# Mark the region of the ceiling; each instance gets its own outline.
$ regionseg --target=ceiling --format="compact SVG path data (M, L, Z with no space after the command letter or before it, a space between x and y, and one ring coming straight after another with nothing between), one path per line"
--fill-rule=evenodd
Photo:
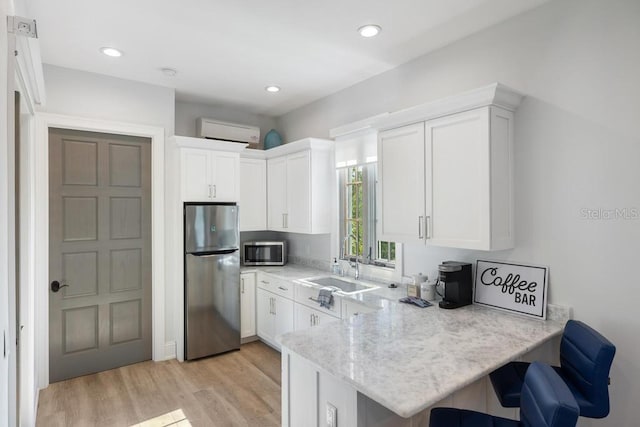
M175 88L177 100L242 108L251 113L278 116L388 70L419 56L539 5L548 0L268 0L86 0L27 0L28 13L37 20L43 59L45 63ZM384 28L376 38L366 39L358 36L357 27L373 22ZM105 57L98 49L104 46L113 46L125 52L121 58ZM175 77L167 77L159 70L169 66L179 71ZM278 94L268 93L263 89L272 83L283 88Z

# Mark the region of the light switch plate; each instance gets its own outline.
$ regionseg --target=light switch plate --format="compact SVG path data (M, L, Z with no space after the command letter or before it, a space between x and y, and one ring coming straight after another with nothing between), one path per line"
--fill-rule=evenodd
M337 408L328 402L326 405L326 427L337 427Z

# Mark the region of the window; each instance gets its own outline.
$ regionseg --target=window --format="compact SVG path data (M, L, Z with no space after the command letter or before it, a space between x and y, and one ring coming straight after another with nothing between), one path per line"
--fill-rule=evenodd
M342 259L357 259L363 263L389 267L393 267L396 259L396 242L378 241L376 237L376 218L375 214L376 206L375 194L376 190L376 163L371 163L366 165L350 166L338 169L340 192L340 237L341 247L340 253Z

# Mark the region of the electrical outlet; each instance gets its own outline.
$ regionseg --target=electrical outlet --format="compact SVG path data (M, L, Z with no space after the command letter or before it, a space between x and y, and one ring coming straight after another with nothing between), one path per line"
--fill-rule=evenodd
M326 406L326 427L337 427L337 408L329 403L327 403Z

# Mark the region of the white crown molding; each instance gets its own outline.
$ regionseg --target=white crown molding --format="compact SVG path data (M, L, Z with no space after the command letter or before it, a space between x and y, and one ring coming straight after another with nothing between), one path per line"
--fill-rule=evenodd
M331 150L334 146L334 141L330 140L315 138L306 138L300 140L284 144L274 148L265 151L265 155L267 159L278 157L301 151L308 149L317 150Z
M181 136L176 135L173 138L175 146L182 148L193 148L206 149L218 151L235 152L243 152L249 144L246 143L200 138Z
M375 124L380 121L387 117L390 113L386 112L380 114L334 128L329 131L329 136L332 138L337 138L352 134L358 134L370 130L375 129Z
M252 159L261 159L263 160L267 158L266 151L261 149L259 149L247 148L247 149L241 152L240 155L241 158Z
M437 118L490 105L495 105L510 111L515 111L524 95L502 84L496 82L486 86L439 100L422 104L392 113L372 124L379 130L388 129Z
M456 95L389 113L384 113L331 129L329 133L331 139L360 133L371 130L382 130L394 128L414 123L428 120L485 106L494 105L514 112L525 95L500 83L496 82L482 87Z

